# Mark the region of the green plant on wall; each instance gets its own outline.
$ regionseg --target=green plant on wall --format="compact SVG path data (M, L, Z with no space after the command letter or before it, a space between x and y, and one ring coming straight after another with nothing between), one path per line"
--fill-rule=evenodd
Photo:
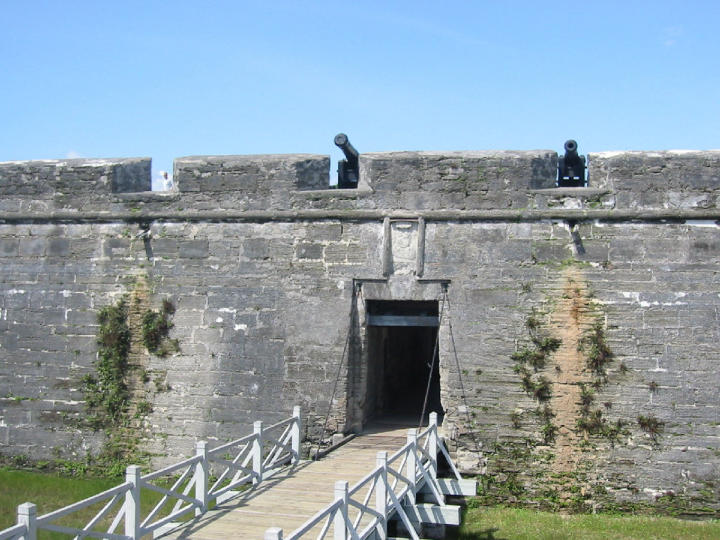
M99 329L97 337L98 355L95 363L96 375L90 374L84 376L82 380L87 405L91 412L90 422L97 426L118 423L127 410L129 395L126 379L131 338L131 333L127 322L128 310L126 298L122 297L116 305L105 306L98 314Z
M172 340L168 338L169 332L173 325L170 319L175 312L175 307L169 300L164 299L160 310L156 311L149 309L145 311L142 320L142 332L143 342L149 352L160 357L164 357L179 350L179 345L177 340Z
M132 344L140 341L139 336L133 336L133 330L139 326L143 341L150 351L161 356L178 349L176 341L167 339L167 334L172 325L169 318L174 312L174 307L169 300L164 300L160 311L146 310L139 321L140 314L129 306L128 297L124 296L116 303L102 308L98 314L99 329L97 334L98 354L94 363L95 373L83 376L82 382L87 409L87 424L94 429L103 429L106 436L102 450L99 455L88 459L88 463L106 475L121 474L125 466L131 462L142 463L148 459L138 449L139 440L137 420L152 413L152 404L129 390L129 382L133 381L132 370L138 370L137 378L144 383L149 382L150 376L147 371L129 362ZM141 296L135 295L133 305L139 304Z
M550 336L544 335L541 329L541 322L534 310L531 315L526 320L525 325L530 336L531 344L514 353L512 357L515 362L521 364L529 364L536 371L543 369L549 356L559 348L561 344L561 340Z
M588 383L580 383L580 415L576 422L577 428L588 436L597 436L602 437L613 443L619 440L621 436L628 434L627 423L623 420L609 421L605 418L603 409L597 407L593 408L596 391L607 383L607 366L613 361L613 354L606 342L605 332L601 323L597 321L585 334L579 344L579 351L584 354L587 369L593 374L593 380ZM606 401L603 405L606 410L611 408L612 403Z
M597 377L602 378L606 378L606 369L613 358L613 354L606 342L604 328L600 322L596 322L590 330L583 338L580 344L581 350L585 354L587 367Z
M652 415L639 415L637 418L637 422L641 430L647 433L654 442L656 442L658 437L664 430L664 423Z
M558 429L553 423L548 420L542 425L540 429L544 444L550 444L555 441Z
M513 370L519 375L522 388L529 395L544 406L537 409L538 415L543 419L543 424L540 429L542 440L547 444L553 442L557 433L557 427L552 423L552 419L555 415L547 402L552 398L552 385L548 378L538 373L547 366L548 358L561 346L561 340L545 334L541 327L541 322L534 310L526 320L525 325L530 337L530 344L524 346L514 353L511 357L515 363ZM520 427L520 417L516 412L517 417L513 419L513 427Z

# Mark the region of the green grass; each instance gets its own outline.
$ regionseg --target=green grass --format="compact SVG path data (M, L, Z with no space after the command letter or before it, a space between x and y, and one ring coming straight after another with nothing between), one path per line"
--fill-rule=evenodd
M122 479L88 478L78 478L62 477L55 474L41 473L0 468L0 530L11 526L16 523L17 506L25 502L33 502L38 506L38 515L49 512L99 493L123 482ZM82 515L89 520L94 514L88 512Z
M61 476L57 474L18 470L0 467L0 531L16 523L17 506L25 502L31 502L37 505L38 516L82 500L125 482L123 478L89 478ZM83 526L95 516L107 501L94 505L61 519L58 524L70 526ZM144 517L155 506L163 495L143 488L141 495L141 506ZM67 539L67 535L39 531L39 539ZM175 501L165 503L160 515L167 515ZM169 488L173 479L166 479L155 483ZM109 524L109 520L105 519L105 530ZM116 532L122 533L122 523ZM120 508L120 501L115 508ZM188 515L185 519L189 519L192 515ZM112 511L110 517L117 511Z
M459 540L593 540L637 539L641 540L660 539L664 540L677 539L720 539L720 521L687 521L669 517L623 516L604 514L583 514L567 515L523 509L499 507L469 508L464 515L463 522L455 537Z

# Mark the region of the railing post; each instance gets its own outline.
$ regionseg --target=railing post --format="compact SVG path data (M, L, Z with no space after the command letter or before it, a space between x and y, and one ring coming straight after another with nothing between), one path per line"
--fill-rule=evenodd
M387 537L387 489L388 485L387 480L387 451L381 451L377 453L376 464L380 471L379 477L376 479L375 494L375 509L382 517L379 525L376 530L380 540L385 540Z
M335 483L334 494L336 501L340 500L341 504L335 513L333 525L334 535L332 540L347 540L347 526L348 504L348 482L344 481L338 481Z
M408 450L409 452L406 463L406 476L410 482L409 489L407 496L409 504L415 504L416 500L417 466L417 430L413 428L408 430L407 435L407 443L411 445Z
M292 442L292 449L294 454L291 461L294 464L298 463L300 459L301 426L301 414L299 405L293 408L293 416L294 420L293 425L291 432Z
M253 484L258 484L262 482L263 474L263 469L262 465L263 461L262 453L263 443L262 437L263 425L262 421L256 421L253 425L255 435L252 446L252 453L253 471L256 475L253 479Z
M207 511L208 503L208 488L209 466L207 448L207 441L198 441L196 444L196 456L200 457L195 469L195 497L200 503L200 507L195 509L195 516L199 516L203 514Z
M126 482L132 483L132 487L126 492L125 501L125 535L133 540L137 540L141 537L140 530L141 516L140 497L141 485L140 487L141 471L140 466L132 465L127 467L126 472Z
M19 505L17 508L17 523L25 525L26 529L26 533L23 537L24 540L37 540L37 508L35 504L27 502Z
M283 532L282 528L272 527L265 531L263 540L283 540Z
M437 462L438 440L438 435L437 412L431 412L429 416L430 432L428 442L428 452L430 456L430 474L433 479L437 479Z

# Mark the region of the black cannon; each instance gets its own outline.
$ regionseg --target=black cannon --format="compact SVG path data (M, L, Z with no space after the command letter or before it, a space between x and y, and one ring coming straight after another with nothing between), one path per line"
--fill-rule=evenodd
M338 133L334 139L334 144L342 150L347 159L338 161L338 188L357 188L359 177L359 154L349 141L347 135L343 133Z
M558 174L557 183L558 187L585 187L585 175L586 163L585 156L580 156L577 151L578 147L576 140L567 140L564 145L565 151L564 156L559 156L558 163Z

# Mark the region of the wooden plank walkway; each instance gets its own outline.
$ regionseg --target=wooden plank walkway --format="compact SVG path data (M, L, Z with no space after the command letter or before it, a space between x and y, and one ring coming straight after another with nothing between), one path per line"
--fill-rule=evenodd
M295 467L262 482L260 486L247 494L226 502L203 515L200 519L170 533L162 538L213 540L233 538L250 539L262 539L266 530L271 527L281 527L286 536L334 500L334 483L339 480L347 481L351 487L376 467L377 452L385 450L390 454L401 448L407 442L407 428L388 426L375 428L355 438L319 461L303 461Z

